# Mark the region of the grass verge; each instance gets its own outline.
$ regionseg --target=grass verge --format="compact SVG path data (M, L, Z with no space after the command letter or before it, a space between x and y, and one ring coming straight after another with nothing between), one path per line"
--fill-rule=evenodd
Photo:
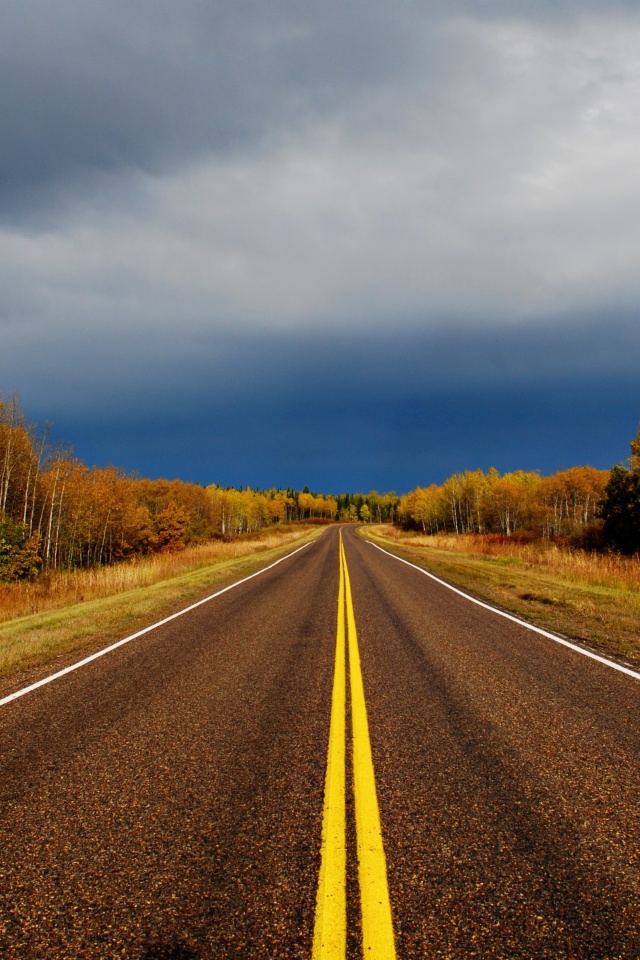
M0 695L36 679L53 666L57 669L146 626L271 563L294 548L317 537L323 531L322 527L297 528L280 534L269 533L261 539L211 544L154 560L129 569L107 568L103 571L83 571L96 579L92 586L89 576L79 578L76 587L83 592L83 599L67 600L72 593L68 585L52 593L47 608L28 615L16 616L0 624ZM45 597L38 601L46 607Z
M515 545L491 543L489 539L463 536L427 536L404 531L388 526L374 525L359 529L360 533L453 584L538 626L625 661L636 668L640 666L640 562L636 559L592 555L542 544Z

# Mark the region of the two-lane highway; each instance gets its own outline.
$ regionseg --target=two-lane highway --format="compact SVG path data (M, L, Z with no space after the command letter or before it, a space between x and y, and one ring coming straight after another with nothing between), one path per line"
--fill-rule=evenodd
M312 956L320 902L331 717L341 732L343 778L346 956L361 957L363 877L358 875L358 817L353 790L362 762L351 753L359 708L353 685L357 642L393 939L366 956L387 960L390 948L400 958L640 958L640 683L479 607L343 529L344 558L333 527L314 544L250 581L0 709L0 956L8 958L128 958L146 960ZM344 675L335 669L343 629ZM336 709L336 691L343 683L344 703Z

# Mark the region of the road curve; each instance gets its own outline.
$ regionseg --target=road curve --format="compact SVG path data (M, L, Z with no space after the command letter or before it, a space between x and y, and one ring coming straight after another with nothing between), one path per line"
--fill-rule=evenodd
M320 866L324 794L334 676L340 567L337 529L331 528L313 545L264 574L58 680L0 708L0 955L4 958L174 960L311 957ZM371 546L345 527L343 537L355 619L398 958L640 958L640 683L470 603ZM347 957L361 956L352 759L346 750ZM347 691L347 733L350 737L350 699Z

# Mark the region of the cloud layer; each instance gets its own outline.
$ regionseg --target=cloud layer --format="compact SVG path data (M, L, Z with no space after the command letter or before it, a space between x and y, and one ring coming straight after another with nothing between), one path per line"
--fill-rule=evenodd
M239 470L253 483L286 482L285 469L307 471L306 482L338 489L348 460L349 484L405 487L480 463L483 447L506 467L536 466L516 424L527 409L548 441L536 465L548 470L574 459L601 465L626 455L627 435L638 419L638 234L640 123L639 4L538 3L411 3L285 3L115 2L96 8L68 0L53 7L37 1L9 4L0 49L5 130L0 147L0 385L19 388L30 414L68 427L80 456L136 469L220 481ZM414 436L430 437L431 457L411 460ZM472 453L463 409L479 410ZM354 435L350 444L324 442L335 431Z

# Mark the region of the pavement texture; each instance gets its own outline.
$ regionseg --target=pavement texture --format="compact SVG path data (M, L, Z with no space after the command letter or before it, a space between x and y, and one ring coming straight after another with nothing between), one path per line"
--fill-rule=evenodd
M4 958L172 960L311 957L336 635L339 530L331 528L312 545L271 570L61 679L0 708L0 956ZM640 683L475 606L371 546L346 527L343 535L354 603L398 958L640 958ZM348 960L360 956L352 796L348 790Z

